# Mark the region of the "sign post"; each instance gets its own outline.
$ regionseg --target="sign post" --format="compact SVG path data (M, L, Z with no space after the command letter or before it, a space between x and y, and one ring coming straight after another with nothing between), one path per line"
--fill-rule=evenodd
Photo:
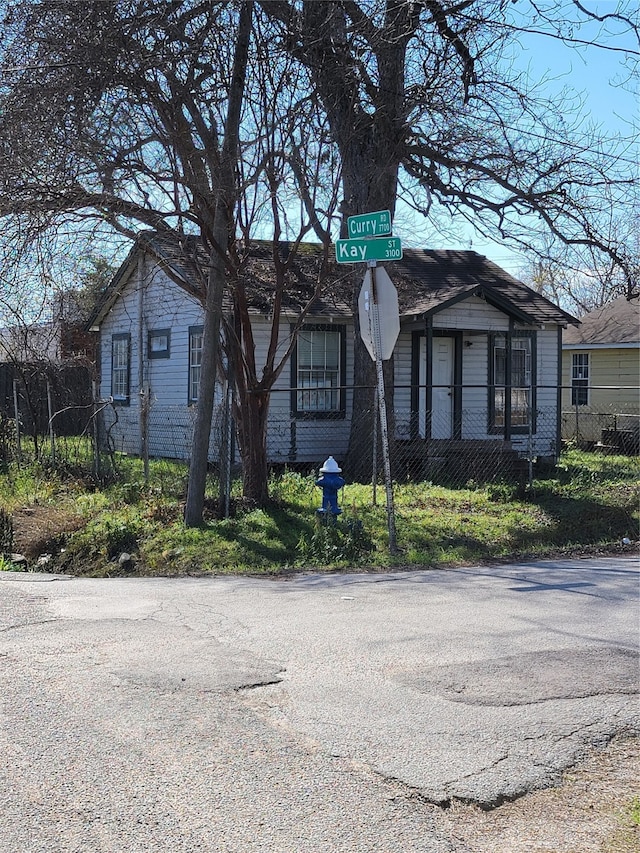
M376 394L385 479L386 503L390 553L397 553L397 546L394 503L390 461L388 428L383 367L383 360L391 358L399 331L399 314L397 292L385 270L377 268L377 261L393 261L402 259L402 247L400 239L391 236L391 218L389 210L348 217L347 226L350 239L337 240L335 246L337 263L367 263L368 269L364 279L358 301L361 335L364 343L376 366L377 385ZM377 436L374 441L374 473L376 470L375 458L377 441ZM381 312L386 320L383 330L380 321Z
M370 320L370 336L373 342L373 349L376 366L377 382L377 394L383 462L385 477L386 505L388 523L389 549L392 554L397 553L397 544L394 501L390 462L388 428L382 354L383 352L376 278L376 261L370 261L369 266L371 285Z

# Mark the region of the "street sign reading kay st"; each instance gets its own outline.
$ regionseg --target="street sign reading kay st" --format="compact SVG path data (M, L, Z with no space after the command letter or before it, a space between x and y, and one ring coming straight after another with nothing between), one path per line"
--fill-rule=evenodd
M390 237L351 239L336 239L335 248L336 259L338 263L354 263L372 261L393 261L402 259L402 247L400 238Z

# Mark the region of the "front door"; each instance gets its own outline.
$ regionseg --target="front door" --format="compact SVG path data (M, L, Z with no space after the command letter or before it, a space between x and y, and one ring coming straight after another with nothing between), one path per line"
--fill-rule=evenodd
M455 338L447 336L433 336L432 341L432 378L431 401L431 437L435 439L453 439L454 417L455 347ZM422 391L427 387L426 337L421 337L419 367L420 371L419 382ZM419 425L420 435L423 439L427 434L426 393L419 393Z

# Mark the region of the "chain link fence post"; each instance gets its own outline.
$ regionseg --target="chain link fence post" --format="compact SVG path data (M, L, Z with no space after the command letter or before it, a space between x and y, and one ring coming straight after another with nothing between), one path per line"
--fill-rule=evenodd
M15 426L16 446L16 457L19 468L22 462L21 441L20 416L18 397L18 381L14 377L13 382L13 393L14 415Z
M47 401L48 423L48 428L50 443L50 453L52 465L56 466L56 440L54 424L55 413L53 403L52 389L49 377L46 378Z

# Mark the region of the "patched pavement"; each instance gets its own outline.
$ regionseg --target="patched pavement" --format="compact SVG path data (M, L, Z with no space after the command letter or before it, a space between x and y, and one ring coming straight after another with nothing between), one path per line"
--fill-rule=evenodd
M562 771L617 734L640 732L638 642L638 559L622 557L385 574L299 575L283 581L229 578L73 580L48 575L0 574L0 678L2 703L0 796L11 805L0 818L0 852L9 851L247 851L453 851L452 840L438 835L425 804L469 801L488 807L558 781Z

